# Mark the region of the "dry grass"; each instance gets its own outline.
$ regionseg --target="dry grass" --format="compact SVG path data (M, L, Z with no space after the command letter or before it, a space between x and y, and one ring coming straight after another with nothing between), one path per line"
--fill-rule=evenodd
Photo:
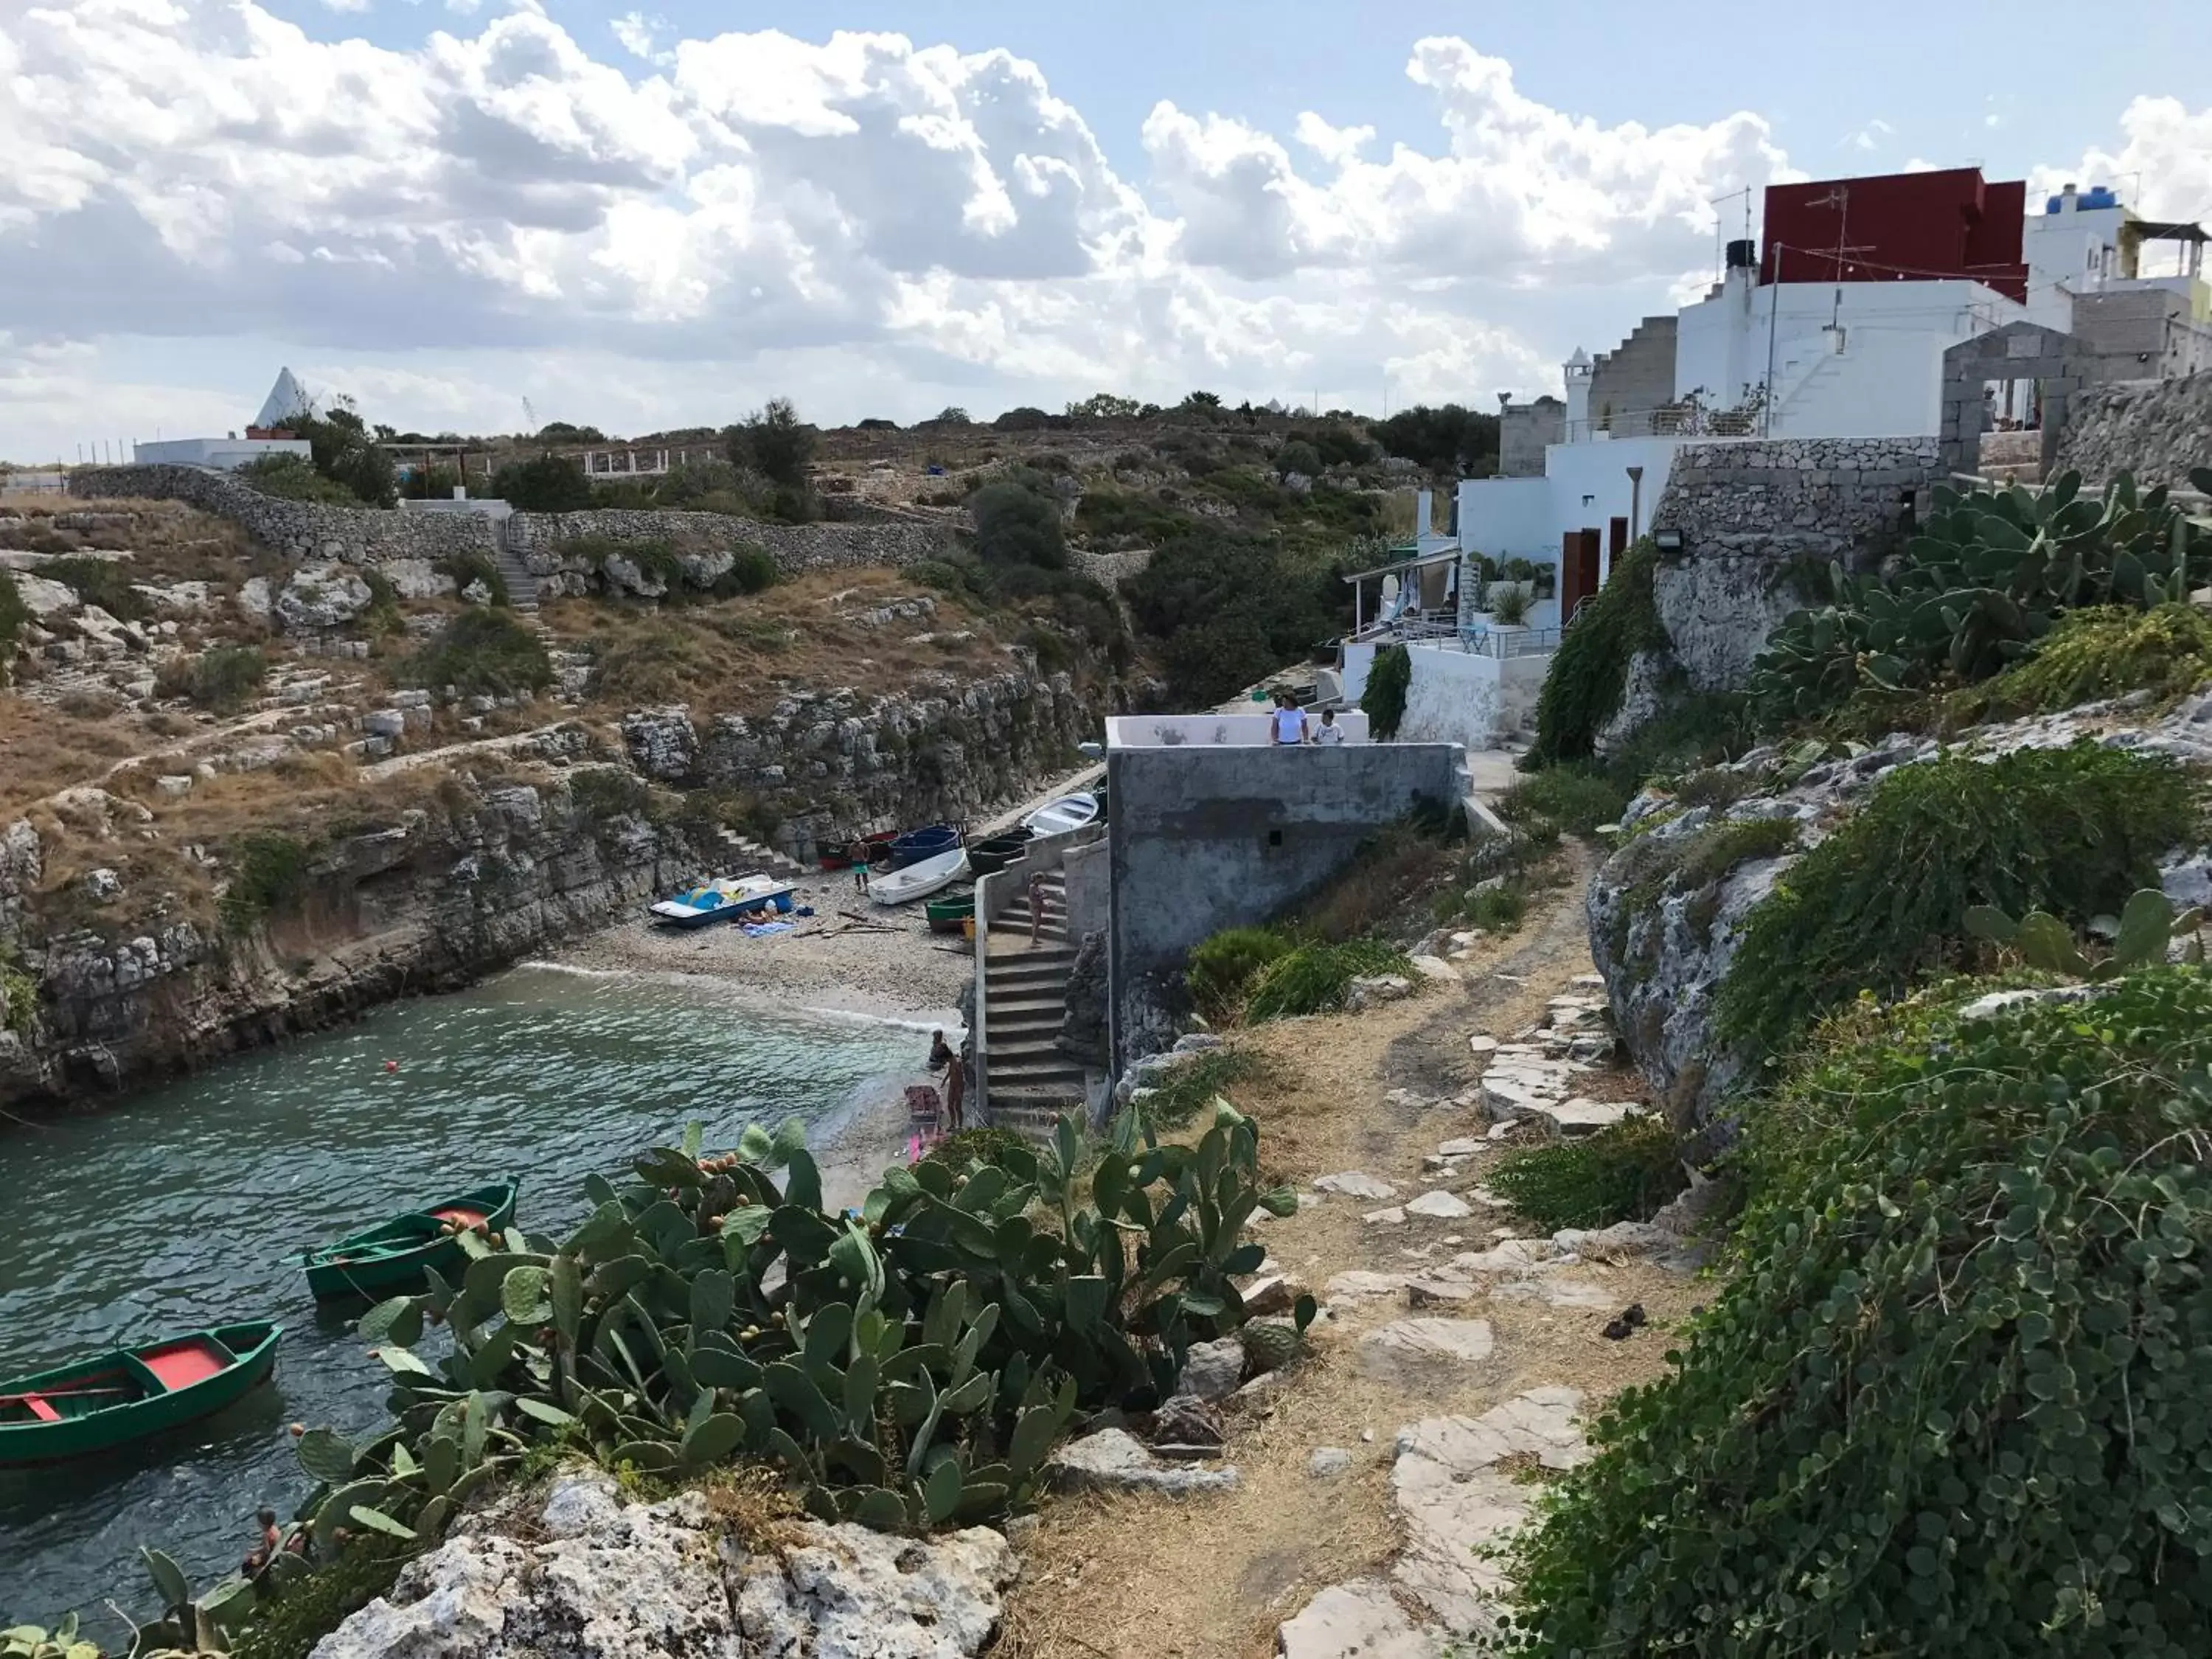
M1260 1658L1274 1651L1274 1631L1322 1587L1384 1568L1397 1543L1388 1512L1388 1478L1396 1430L1427 1416L1480 1413L1528 1387L1562 1382L1599 1398L1662 1370L1667 1330L1705 1294L1695 1283L1638 1263L1576 1269L1615 1298L1610 1310L1553 1307L1537 1301L1477 1301L1460 1311L1492 1324L1494 1358L1459 1384L1409 1396L1364 1376L1352 1359L1360 1334L1407 1312L1400 1299L1345 1302L1314 1336L1314 1355L1265 1415L1234 1419L1226 1454L1242 1478L1232 1492L1182 1503L1145 1498L1090 1498L1047 1505L1010 1604L1001 1650L1014 1659ZM1263 1158L1276 1175L1304 1183L1325 1172L1358 1168L1396 1183L1407 1196L1429 1188L1419 1163L1440 1139L1472 1132L1474 1119L1449 1103L1416 1114L1382 1102L1395 1086L1447 1097L1478 1075L1464 1039L1478 1030L1503 1035L1532 1022L1589 959L1571 890L1546 896L1521 937L1487 944L1479 964L1519 979L1483 978L1358 1016L1324 1015L1239 1031L1230 1042L1271 1062L1258 1076L1227 1092L1261 1123ZM1352 1268L1391 1272L1487 1245L1494 1216L1370 1228L1360 1201L1334 1198L1265 1225L1260 1235L1275 1261L1319 1290L1331 1275ZM1651 1324L1624 1343L1598 1334L1611 1312L1640 1300ZM1309 1475L1308 1459L1322 1445L1351 1451L1352 1471L1324 1485Z
M1006 661L990 628L956 600L932 592L889 570L872 568L811 574L756 595L692 605L653 606L583 598L548 602L538 615L562 646L591 648L598 661L587 698L593 703L624 709L659 703L689 702L696 714L761 712L775 704L783 682L824 687L861 683L879 692L903 690L933 670L973 675ZM922 596L936 600L936 616L867 627L858 617L894 600ZM973 636L959 642L940 637L962 631Z
M29 805L64 787L97 780L111 764L159 743L137 722L112 718L84 718L9 692L0 691L0 823L19 814Z

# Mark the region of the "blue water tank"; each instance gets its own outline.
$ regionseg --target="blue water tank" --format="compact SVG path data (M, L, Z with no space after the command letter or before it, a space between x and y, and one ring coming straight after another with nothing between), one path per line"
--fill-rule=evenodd
M2108 186L2099 185L2077 194L2077 209L2085 211L2115 208L2121 205L2117 193ZM2055 194L2047 198L2045 214L2055 215L2062 211L2063 195Z

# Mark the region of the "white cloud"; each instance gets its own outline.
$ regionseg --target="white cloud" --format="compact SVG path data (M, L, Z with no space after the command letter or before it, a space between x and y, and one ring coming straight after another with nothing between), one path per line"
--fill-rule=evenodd
M1577 334L1595 346L1704 277L1714 234L1710 198L1794 174L1764 118L1745 111L1655 129L1547 106L1518 91L1508 64L1455 39L1421 40L1408 53L1408 97L1436 122L1431 137L1378 149L1373 129L1310 110L1283 138L1230 114L1158 104L1141 126L1143 175L1117 170L1085 120L1026 59L854 32L810 42L770 30L685 39L650 11L627 12L590 49L527 0L502 0L485 20L431 31L412 49L319 40L247 0L78 0L0 12L0 287L17 367L0 391L0 452L51 450L47 432L106 428L88 412L103 394L143 432L167 398L172 429L210 403L187 357L252 358L247 407L281 356L399 424L499 429L519 421L520 394L615 429L721 419L782 390L824 418L1058 401L1108 386L1167 401L1197 384L1235 399L1376 403L1544 390ZM2212 140L2179 103L2141 100L2117 163L2204 170ZM88 352L76 379L52 370L53 352Z
M2100 183L2117 189L2126 204L2151 219L2212 219L2212 103L2192 112L2177 98L2142 96L2131 100L2119 118L2123 141L2116 151L2092 146L2075 163L2035 167L2029 176L2031 202L2035 202L2070 181L2086 188Z

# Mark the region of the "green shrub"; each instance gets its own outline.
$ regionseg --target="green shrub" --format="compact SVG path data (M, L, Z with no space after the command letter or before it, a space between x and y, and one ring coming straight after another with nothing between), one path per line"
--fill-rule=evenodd
M400 663L400 678L409 684L433 688L453 687L465 695L508 696L538 691L552 683L555 675L545 645L535 631L504 610L473 608L454 616L435 639Z
M1958 753L1899 769L1838 830L1799 861L1753 914L1717 1000L1719 1032L1770 1051L1785 1047L1819 1016L1866 989L1894 997L1925 973L1962 962L1969 952L1963 916L1970 907L1990 904L2014 916L2041 908L2075 923L2119 910L2131 891L2157 884L2156 857L2199 831L2200 817L2189 776L2167 762L2083 743L2064 750L2021 750L1986 762Z
M1034 1155L1030 1144L1017 1132L990 1127L963 1129L936 1140L924 1155L925 1159L946 1165L957 1170L964 1171L972 1164L989 1164L1005 1167L1008 1156Z
M1165 1073L1138 1106L1148 1129L1154 1133L1180 1128L1211 1108L1212 1101L1231 1086L1264 1074L1265 1067L1257 1056L1215 1048Z
M556 455L546 454L499 467L490 481L493 496L523 512L565 513L580 510L592 504L592 490L589 479L575 462Z
M1042 476L1019 469L978 490L968 503L974 523L975 550L986 566L1026 564L1047 569L1065 568L1068 560L1059 501Z
M763 592L776 584L780 574L774 556L758 544L743 544L732 550L733 563L717 586L732 592L749 595Z
M2183 696L2212 678L2212 617L2186 603L2164 605L2146 611L2118 607L2091 607L2067 614L2037 646L2032 655L1985 684L1978 693L1959 694L1960 712L1978 719L2055 711L2098 699L2146 690L2162 699Z
M1666 636L1653 597L1657 556L1648 538L1638 541L1614 563L1607 582L1569 622L1547 672L1538 703L1538 732L1529 758L1539 764L1586 758L1595 753L1596 737L1620 710L1631 660L1638 651L1664 647Z
M307 845L287 835L258 832L245 836L234 850L234 872L220 902L222 917L234 928L244 929L263 917L293 907L307 890L313 851Z
M0 1030L28 1033L36 1012L38 981L10 955L0 956Z
M1210 937L1189 951L1185 981L1195 1005L1210 1017L1219 1018L1233 1013L1256 974L1291 951L1291 943L1273 929L1260 927L1228 929Z
M18 585L9 573L0 570L0 686L6 686L10 681L13 659L21 632L31 618L30 607L22 600Z
M1261 970L1254 981L1244 1018L1254 1022L1316 1013L1341 1008L1352 981L1358 977L1393 974L1413 978L1412 965L1404 954L1387 945L1368 940L1354 940L1341 944L1312 943L1300 945Z
M151 612L150 602L135 590L131 562L79 555L52 560L43 565L37 574L72 588L85 605L97 605L120 620L141 620Z
M381 1547L366 1544L349 1549L308 1576L289 1583L279 1598L258 1601L250 1621L239 1630L228 1647L229 1659L305 1659L322 1638L332 1632L345 1618L391 1590L400 1571L424 1547L391 1542Z
M568 775L571 802L577 813L592 823L603 823L625 817L646 816L652 803L652 791L635 775L621 765L575 769Z
M234 470L238 477L260 493L285 499L349 507L360 507L366 504L352 489L321 473L307 457L291 454L276 454L261 457Z
M1525 918L1529 902L1528 889L1518 878L1508 878L1493 886L1480 886L1468 891L1460 912L1472 926L1486 932L1508 933L1516 931Z
M1557 765L1531 775L1497 801L1498 816L1519 826L1547 825L1559 833L1589 836L1601 825L1617 823L1633 797L1634 788L1607 770L1583 763Z
M258 647L219 645L193 658L178 659L162 666L155 677L156 695L167 698L184 698L197 707L219 714L234 712L258 693L267 673L267 659Z
M1388 742L1395 738L1402 721L1409 693L1412 663L1407 647L1393 644L1376 649L1360 699L1360 710L1368 716L1371 738Z
M1688 1182L1676 1139L1662 1117L1639 1113L1584 1138L1509 1153L1488 1176L1487 1185L1545 1235L1565 1228L1596 1229L1623 1221L1644 1221L1686 1188Z
M2130 976L2084 1007L2045 1005L1974 1023L1921 1007L1828 1058L1748 1117L1744 1144L1749 1202L1712 1310L1696 1322L1669 1376L1618 1396L1593 1430L1598 1456L1559 1484L1517 1546L1516 1651L1528 1659L1597 1655L2098 1656L2171 1659L2202 1653L2212 1590L2211 1443L2197 1358L2212 1317L2212 1172L2200 1150L2212 1134L2212 981L2175 968Z

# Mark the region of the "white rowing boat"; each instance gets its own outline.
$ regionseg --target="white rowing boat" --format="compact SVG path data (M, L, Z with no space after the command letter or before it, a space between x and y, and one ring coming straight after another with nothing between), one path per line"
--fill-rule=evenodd
M1063 833L1091 824L1098 817L1099 805L1096 796L1087 793L1078 793L1052 801L1024 818L1022 822L1040 837Z
M869 877L867 896L877 903L890 906L906 902L937 893L968 874L966 851L962 847L891 872Z

